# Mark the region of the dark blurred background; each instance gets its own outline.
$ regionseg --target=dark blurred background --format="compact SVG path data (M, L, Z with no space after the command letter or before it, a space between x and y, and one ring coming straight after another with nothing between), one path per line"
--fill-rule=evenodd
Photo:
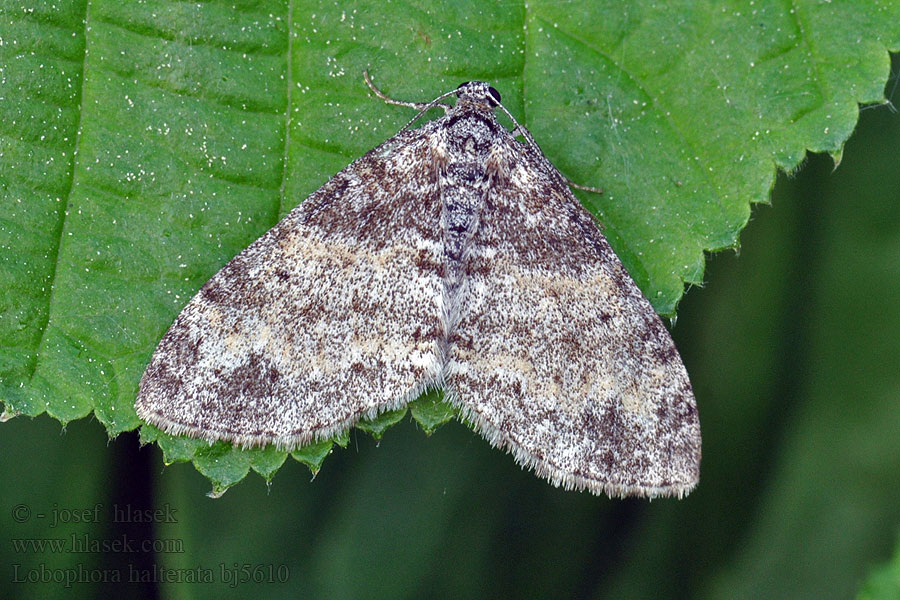
M269 487L254 473L217 500L206 497L210 483L188 463L165 467L157 446L140 447L135 432L107 442L102 426L88 419L63 428L49 417L15 419L0 426L1 598L88 598L103 595L134 598L464 598L852 598L871 568L888 560L900 535L900 115L889 106L867 107L837 169L829 156L812 156L795 175L779 175L770 206L756 206L739 251L710 257L704 289L690 289L680 307L674 335L694 383L703 428L704 454L700 485L686 500L612 500L552 488L456 422L427 437L408 419L388 431L379 445L363 432L352 431L349 448L332 453L314 481L307 469L290 458ZM894 77L886 92L896 100Z

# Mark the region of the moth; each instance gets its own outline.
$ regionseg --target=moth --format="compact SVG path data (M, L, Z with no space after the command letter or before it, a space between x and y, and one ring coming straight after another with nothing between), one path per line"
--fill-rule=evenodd
M613 496L682 496L694 487L699 477L700 432L697 408L686 370L666 327L625 270L595 222L525 128L502 106L500 94L485 82L468 82L426 104L395 102L373 88L374 92L389 102L421 109L418 116L397 134L346 167L213 276L190 301L161 340L142 379L135 407L140 418L168 432L247 447L273 444L286 450L335 436L360 421L403 406L429 388L443 388L446 398L485 439L555 485ZM445 115L413 129L414 122L432 107L444 108ZM496 119L498 108L515 124L511 132ZM452 107L441 101L455 95Z

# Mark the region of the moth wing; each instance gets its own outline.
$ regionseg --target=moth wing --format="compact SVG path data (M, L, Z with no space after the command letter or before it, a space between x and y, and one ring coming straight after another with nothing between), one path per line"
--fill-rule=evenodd
M442 251L437 174L428 169L430 147L420 133L403 132L348 166L213 276L187 305L160 342L141 381L135 409L141 418L171 433L234 442L243 446L269 444L290 448L338 433L363 418L402 406L440 378L439 338L442 334ZM418 171L410 171L410 165L422 165Z
M468 256L466 284L456 307L458 319L451 335L446 380L449 396L492 444L512 451L517 461L558 485L616 496L684 495L699 481L700 431L696 406L688 376L667 329L619 261L592 218L572 194L562 178L539 153L509 138L503 150L494 154L493 179Z

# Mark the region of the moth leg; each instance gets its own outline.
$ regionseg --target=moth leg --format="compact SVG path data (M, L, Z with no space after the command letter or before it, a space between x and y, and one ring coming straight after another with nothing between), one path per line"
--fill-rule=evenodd
M570 187L594 193L599 194L604 193L602 188L581 185L574 182L566 176L562 175L565 177L567 183Z
M518 123L505 107L500 105L501 110L514 122L515 128L512 133L514 136L519 135L523 137L527 143L544 156L542 152L531 134L526 128ZM603 189L595 187L578 184L573 181L565 175L560 173L568 186L578 189L598 194L604 194ZM548 159L548 164L550 164Z

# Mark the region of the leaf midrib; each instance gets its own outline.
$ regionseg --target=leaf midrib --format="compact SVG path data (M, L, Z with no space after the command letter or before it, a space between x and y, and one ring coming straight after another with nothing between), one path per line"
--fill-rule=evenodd
M293 47L293 16L294 0L288 0L287 27L287 42L286 59L287 63L286 76L286 84L287 90L285 107L284 128L284 141L282 173L281 181L279 191L279 198L278 215L284 214L286 184L288 175L290 137L292 102L293 74L292 45Z
M87 59L89 47L89 33L91 29L91 0L86 0L83 21L84 50L82 54L80 79L81 83L76 128L72 148L71 175L68 188L64 195L66 199L65 205L58 220L56 230L56 242L50 253L49 291L47 295L46 308L44 321L40 326L40 332L34 352L34 358L27 375L28 381L32 381L42 355L41 350L52 316L53 302L57 287L56 282L58 266L64 238L67 230L68 218L78 167L82 129L82 122L85 109L85 95L87 72Z

